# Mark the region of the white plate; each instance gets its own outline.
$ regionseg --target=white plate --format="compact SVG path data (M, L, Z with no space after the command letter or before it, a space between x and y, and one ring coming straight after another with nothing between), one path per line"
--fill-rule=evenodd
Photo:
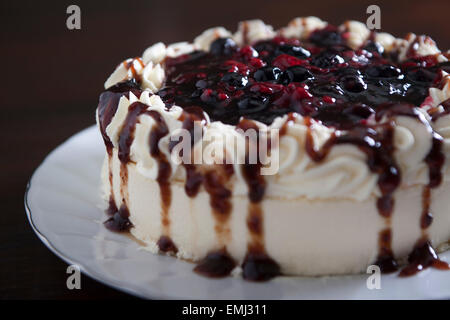
M395 275L381 276L381 289L369 290L365 284L369 275L342 276L314 278L294 277L279 277L264 283L254 283L231 277L218 280L201 277L192 271L193 264L170 257L152 254L139 248L138 244L126 235L114 233L106 230L102 223L106 217L100 208L100 170L105 150L97 129L93 126L75 135L51 153L36 171L29 184L25 198L25 204L28 218L35 232L48 248L69 264L77 264L85 274L103 283L123 291L146 298L229 299L408 299L431 298L450 298L450 272L429 269L416 276L408 278L399 278ZM450 251L440 255L443 260L450 261Z

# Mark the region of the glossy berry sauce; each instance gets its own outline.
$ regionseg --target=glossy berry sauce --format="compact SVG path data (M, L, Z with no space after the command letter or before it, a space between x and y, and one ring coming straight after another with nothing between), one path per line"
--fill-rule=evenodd
M428 95L428 88L440 86L442 70L450 72L449 63L438 63L435 56L417 57L412 50L408 50L407 60L399 64L395 54L385 54L382 46L369 39L361 48L354 50L345 45L346 34L339 32L336 27L329 26L324 29L315 31L304 41L279 37L240 47L231 39L219 38L212 43L209 52L197 51L174 58L166 58L164 64L166 80L158 93L169 108L174 104L185 109L180 119L185 129L193 132L194 122L203 120L202 111L206 111L212 121L220 121L244 130L257 128L253 120L269 124L276 118L288 114L286 124L293 119L294 112L302 115L308 128L314 120L343 131L333 134L319 150L315 148L311 130L307 131L305 150L313 161L320 162L325 159L333 146L339 144L353 144L366 154L368 167L378 175L378 186L381 194L375 204L379 213L385 220L385 225L379 234L379 250L376 262L384 273L398 270L391 246L392 239L391 218L395 205L395 192L401 182L401 173L393 155L394 117L400 115L414 118L431 128L418 113L416 107L420 107ZM255 281L266 280L280 274L280 266L265 252L262 202L264 198L266 183L260 172L261 165L244 163L243 174L249 189L249 202L247 222L250 238L248 250L242 265L244 278ZM433 131L432 148L424 160L429 170L429 183L424 188L421 222L422 234L409 258L409 264L400 275L410 275L426 267L445 269L449 266L439 260L428 239L427 230L433 220L430 210L431 189L438 187L443 179L441 171L445 158L442 150L442 137ZM231 212L230 191L224 186L234 171L224 166L215 172L200 173L193 164L184 164L186 171L186 195L194 198L203 184L209 195L211 208L217 222L218 237L226 237L225 228ZM105 131L116 110L119 97L130 92L140 95L139 77L130 81L117 84L102 94L98 108L100 126L110 159L112 145ZM227 276L236 264L225 248L209 253L194 270L199 273L213 277ZM163 170L158 179L161 189L162 217L164 223L170 204L170 189L168 179L170 164L151 142L153 153ZM126 206L116 209L113 194L109 211L111 217L106 224L113 230L120 231L130 229ZM121 140L125 155L132 141L136 117L130 114L124 128L128 128ZM177 248L167 235L163 235L158 243L162 252L176 252ZM151 116L160 120L151 135L157 140L169 133L162 120L153 113ZM450 101L444 101L441 110L430 115L433 122L450 112ZM124 173L127 161L119 149Z
M293 112L319 120L328 125L343 129L347 129L360 123L376 112L377 107L386 103L404 102L419 107L428 94L428 88L436 84L439 77L439 69L445 67L439 65L434 57L412 58L401 64L396 63L383 54L382 47L370 41L361 49L353 50L346 46L342 34L330 27L314 32L305 43L295 39L284 39L279 37L240 48L230 39L218 39L211 44L210 52L198 51L175 58L166 59L165 66L167 78L164 87L157 93L169 104L175 104L182 107L199 106L208 113L212 120L218 120L228 124L237 124L241 116L270 124L278 116Z

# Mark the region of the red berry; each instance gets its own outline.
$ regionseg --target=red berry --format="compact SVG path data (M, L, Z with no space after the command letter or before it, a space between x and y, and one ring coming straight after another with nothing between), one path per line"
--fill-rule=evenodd
M283 70L287 69L289 67L299 65L305 65L308 63L304 60L302 60L287 54L281 54L273 60L273 66L277 67Z

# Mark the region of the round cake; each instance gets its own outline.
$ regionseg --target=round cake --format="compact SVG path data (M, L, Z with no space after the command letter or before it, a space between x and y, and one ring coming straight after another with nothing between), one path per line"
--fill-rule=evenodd
M107 80L97 108L97 122L106 146L102 176L103 196L108 204L106 226L114 231L129 231L151 251L173 255L196 263L195 271L206 276L219 277L240 273L247 280L266 280L278 275L300 275L311 276L362 273L371 265L378 265L383 273L400 270L399 276L408 276L428 267L449 269L448 264L438 258L437 252L447 250L450 237L449 161L450 143L450 54L439 50L432 38L410 34L402 39L368 30L364 23L349 21L337 27L313 17L295 19L278 31L258 20L242 21L234 34L221 27L206 30L191 43L153 44L141 56L121 62Z

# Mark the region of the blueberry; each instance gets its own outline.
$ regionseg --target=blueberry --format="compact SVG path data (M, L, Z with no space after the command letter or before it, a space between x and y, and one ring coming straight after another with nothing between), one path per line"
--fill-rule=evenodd
M370 116L375 113L374 109L364 104L354 104L356 105L351 105L347 107L343 110L343 113L346 114L363 119L367 119Z
M326 29L321 29L323 30L318 30L312 33L309 39L311 42L318 46L327 47L338 45L342 43L342 38L340 34L336 31L334 31Z
M436 76L437 75L433 72L429 70L423 69L419 69L417 70L411 70L407 72L407 78L412 81L417 82L429 83L433 81Z
M346 68L342 68L337 70L336 72L340 77L349 76L361 76L361 74L360 70L357 69L352 67L348 67Z
M361 92L367 89L367 84L363 81L362 77L358 76L350 75L346 75L341 78L341 83L343 88L348 91L351 92L356 93Z
M365 72L368 77L377 78L402 78L402 73L400 69L394 66L390 65L379 65L377 66L371 66L367 68Z
M448 73L450 73L450 62L448 61L446 62L440 63L437 65L436 66L440 68L444 71Z
M210 53L214 55L230 55L236 51L237 47L236 43L231 39L229 38L219 38L217 39L211 43L210 48Z
M325 124L329 126L333 126L339 129L343 129L344 130L354 128L361 120L366 119L376 111L366 105L362 104L358 104L350 105L343 103L344 104L325 105L321 106L314 111L312 116L316 119L320 120Z
M134 90L141 90L140 86L136 79L135 78L131 78L133 79L121 82L120 82L106 89L109 91L117 93L124 92L128 92Z
M424 100L428 95L428 88L423 86L411 86L407 88L404 88L407 90L403 90L403 96L404 94L406 100L411 103L418 106L422 104Z
M202 89L198 89L194 90L190 96L192 98L198 98L202 95L203 91Z
M275 44L274 42L270 40L265 40L267 41L261 41L253 45L253 48L260 53L260 52L265 51L271 52L274 51Z
M330 96L336 98L340 98L344 95L344 91L343 90L339 85L331 84L325 84L323 85L319 85L312 87L309 91L315 96Z
M382 55L384 51L384 48L380 43L372 41L368 41L363 48L365 50L369 52L376 53Z
M288 84L292 82L303 82L308 80L312 80L314 79L314 75L307 69L303 67L299 66L292 66L294 67L290 67L286 70L283 73L281 77L281 82L284 84Z
M332 52L328 51L324 51L322 52L312 59L311 64L317 67L322 68L329 68L335 65L344 63L345 61L341 56Z
M206 81L202 79L203 80L198 80L195 84L196 88L203 89L207 87L207 81Z
M278 80L281 74L281 70L279 68L275 67L264 67L259 69L255 72L253 76L254 78L257 82L263 82L267 81Z
M307 50L299 46L296 46L284 44L279 46L276 51L276 55L284 54L288 54L289 55L294 56L297 58L304 59L310 57L311 53Z
M228 85L241 89L247 86L248 81L247 77L235 72L229 72L231 73L226 73L220 80Z
M263 96L251 96L238 101L237 105L240 113L241 115L255 113L264 110L268 105L269 100L267 97Z

